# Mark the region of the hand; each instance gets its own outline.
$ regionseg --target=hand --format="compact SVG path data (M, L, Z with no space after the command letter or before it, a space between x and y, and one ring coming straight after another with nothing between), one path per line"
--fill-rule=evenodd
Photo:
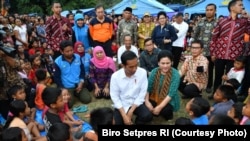
M167 44L165 43L170 43L172 41L169 39L164 39L164 43Z
M77 87L76 89L76 93L78 93L82 90L83 84L84 83L80 82Z
M159 115L160 114L161 108L158 106L156 106L153 110L153 114L155 115Z
M226 76L225 73L222 77L222 81L223 79L224 81L228 80L227 74Z
M211 56L211 61L214 62L215 62L216 58L215 56Z
M82 125L84 122L80 120L75 120L74 123L76 125Z
M68 27L66 23L62 26L63 31L64 30L68 30Z
M147 108L148 108L150 112L153 112L154 108L150 102L149 101L145 101L145 104Z
M106 86L103 90L103 94L106 96L109 96L109 88L106 88Z
M96 97L99 96L100 92L101 94L101 88L100 90L98 86L96 89L95 87L95 91L94 94Z
M127 115L123 117L124 124L127 125L132 125L133 124L131 120L131 117L130 119Z

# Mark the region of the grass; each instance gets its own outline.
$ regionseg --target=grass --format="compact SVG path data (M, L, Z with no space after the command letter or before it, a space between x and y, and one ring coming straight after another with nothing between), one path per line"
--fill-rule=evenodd
M171 120L167 121L161 117L154 117L153 121L150 123L153 125L173 125L175 121L178 117L188 117L187 113L185 109L185 106L189 99L181 99L181 106L180 110L174 113L174 118ZM93 97L91 103L87 104L88 108L88 111L84 113L76 113L79 117L85 121L89 121L89 117L84 117L89 114L89 112L96 108L103 107L112 107L112 102L111 100L103 99L97 99ZM205 92L203 92L203 98L205 98L207 99L208 94ZM81 105L81 104L78 100L76 104L76 106ZM181 94L180 95L181 97Z

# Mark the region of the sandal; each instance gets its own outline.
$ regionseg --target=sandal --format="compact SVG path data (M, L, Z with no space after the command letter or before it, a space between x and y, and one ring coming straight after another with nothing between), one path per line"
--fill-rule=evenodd
M82 113L88 111L88 107L85 105L81 105L77 107L74 107L72 110L73 113Z

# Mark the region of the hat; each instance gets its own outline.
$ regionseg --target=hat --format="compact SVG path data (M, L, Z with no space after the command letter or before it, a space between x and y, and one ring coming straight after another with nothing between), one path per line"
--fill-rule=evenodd
M152 15L148 12L146 12L145 11L144 16L150 16Z
M131 7L127 7L123 10L126 11L128 11L132 13L132 8Z

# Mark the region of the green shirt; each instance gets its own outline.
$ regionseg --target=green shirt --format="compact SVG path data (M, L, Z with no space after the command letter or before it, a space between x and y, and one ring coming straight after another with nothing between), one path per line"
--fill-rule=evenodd
M179 96L178 89L180 82L180 76L178 71L174 68L172 68L172 75L170 84L169 88L170 87L167 95L170 97L171 97L171 99L169 104L173 105L174 111L178 111L180 108L180 98ZM149 74L148 83L148 89L149 95L152 91L154 83L158 83L159 86L160 84L160 89L161 89L162 84L165 76L161 74L160 79L160 81L158 82L154 82L154 80L156 76L157 70L158 72L159 67L156 68L152 70L150 76ZM162 90L158 90L160 91Z

